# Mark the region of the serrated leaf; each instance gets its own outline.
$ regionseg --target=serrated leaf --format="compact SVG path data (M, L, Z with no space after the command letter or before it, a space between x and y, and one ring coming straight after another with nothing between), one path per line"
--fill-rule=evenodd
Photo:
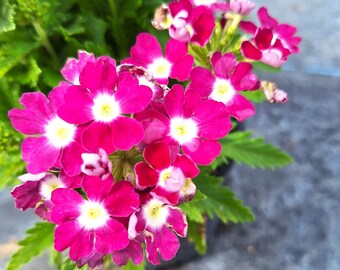
M123 270L144 270L146 266L146 263L144 259L143 262L139 265L135 265L130 259L127 264L124 266L120 268Z
M41 223L36 223L35 226L27 231L27 237L23 240L18 243L22 248L16 252L11 258L5 270L20 270L22 266L30 261L35 257L39 255L46 249L53 245L53 240L54 224L45 222Z
M195 183L198 189L200 189L207 197L206 199L194 203L196 207L202 211L202 216L205 212L211 219L215 214L222 222L226 223L230 221L234 223L242 223L249 222L254 220L254 216L249 208L243 205L243 201L237 198L235 194L227 187L221 184L223 179L209 174L209 170L206 168L203 170L201 170L201 174L195 179Z
M57 251L53 248L51 248L50 257L51 264L57 268L58 270L62 270L63 264L63 260L62 253L61 253Z
M188 202L181 205L181 207L185 212L189 220L202 224L205 222L205 215L208 215L212 219L215 214L222 222L226 223L230 221L234 223L242 223L252 221L254 220L254 216L248 207L244 206L242 201L238 199L232 191L228 187L221 185L222 178L211 175L207 167L201 169L201 173L194 181L199 190L206 195L206 199Z
M201 254L205 254L207 250L206 235L205 223L201 224L202 223L197 223L190 220L188 220L188 237L189 241L193 242L195 246L196 251Z
M272 169L283 167L291 163L293 160L289 155L282 151L278 148L270 144L265 143L264 138L251 138L252 133L248 131L246 132L237 132L231 133L226 137L220 141L222 146L222 151L221 155L234 160L240 164L244 164L252 168L257 167L263 169L267 168Z
M0 0L0 33L11 31L15 29L14 16L14 10L13 6L9 4L8 0Z

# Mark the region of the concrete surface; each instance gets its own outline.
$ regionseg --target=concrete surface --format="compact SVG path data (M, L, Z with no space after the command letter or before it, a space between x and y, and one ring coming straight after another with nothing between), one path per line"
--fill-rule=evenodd
M171 270L232 270L236 269L247 270L270 270L274 269L293 270L340 270L340 195L340 97L339 93L340 89L340 51L340 2L336 0L284 0L253 0L260 5L266 5L272 15L278 18L280 22L285 22L297 25L303 40L301 47L301 54L292 56L284 67L286 71L280 74L263 74L262 78L275 80L281 89L285 89L289 94L289 103L284 105L261 104L257 106L257 114L245 124L254 131L255 136L263 136L270 142L289 152L295 159L295 163L284 169L273 171L252 170L244 166L236 165L232 171L231 188L253 209L258 221L244 225L220 226L216 238L210 247L208 255ZM0 195L0 216L0 270L3 270L8 258L1 251L6 247L10 247L11 238L19 239L23 237L25 229L30 227L36 219L33 215L15 210L8 191L2 191ZM23 268L25 270L41 269L48 270L47 257L43 258Z

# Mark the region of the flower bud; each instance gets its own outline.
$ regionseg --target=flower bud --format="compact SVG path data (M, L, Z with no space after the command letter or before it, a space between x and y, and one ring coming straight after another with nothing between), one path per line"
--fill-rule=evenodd
M248 0L231 0L230 2L230 6L233 12L240 14L244 16L250 15L248 14L254 9L255 5L256 4Z
M91 176L98 176L102 178L103 180L105 179L111 174L112 170L112 164L108 157L107 153L103 149L99 149L99 153L98 154L90 153L83 153L82 155L83 163L81 166L81 171L85 174Z

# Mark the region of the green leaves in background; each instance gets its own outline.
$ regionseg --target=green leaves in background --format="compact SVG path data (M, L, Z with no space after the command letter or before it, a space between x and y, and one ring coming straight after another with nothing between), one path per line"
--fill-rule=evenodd
M0 0L0 33L1 33L14 30L15 29L14 16L14 7L9 4L8 0Z
M144 270L146 266L146 262L144 259L141 265L134 265L132 261L130 259L126 265L121 267L122 270Z
M234 132L227 135L224 139L220 140L222 147L222 151L218 161L219 162L229 159L233 160L237 163L246 165L252 168L256 167L262 169L268 168L271 169L280 168L290 164L293 160L289 155L278 148L272 145L265 142L264 138L252 138L252 133L248 131L246 132ZM214 169L220 164L215 162L211 165Z
M45 222L41 223L36 223L35 226L27 231L27 237L23 240L18 243L21 247L11 258L5 270L20 270L24 264L30 261L35 257L41 254L45 250L53 245L53 240L54 224Z

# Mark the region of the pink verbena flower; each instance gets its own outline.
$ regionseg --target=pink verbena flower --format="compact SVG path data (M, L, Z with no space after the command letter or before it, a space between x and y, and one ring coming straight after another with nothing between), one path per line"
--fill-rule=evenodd
M256 5L256 4L248 0L231 0L230 3L230 7L233 12L234 10L234 12L242 15L245 16L249 15L252 10L253 10Z
M58 115L67 122L75 124L86 124L85 130L82 134L82 143L89 151L96 152L102 147L109 155L116 149L123 150L127 150L141 141L144 135L142 126L139 122L132 118L125 116L144 110L150 102L152 96L152 92L149 87L139 85L138 80L128 72L121 73L118 77L114 60L108 57L100 57L94 63L90 62L87 63L80 74L80 86L70 86L65 96L65 104L60 107L58 111Z
M252 71L252 64L244 62L238 63L235 56L229 53L222 55L218 52L216 52L211 59L214 75L207 69L201 67L197 67L193 69L190 75L190 83L189 88L196 92L204 99L211 99L220 102L224 104L228 113L239 121L243 121L255 113L255 109L251 102L238 93L241 91L258 89L260 85L256 75Z
M176 41L178 40L171 39L166 43L165 54L163 57L162 49L157 39L153 35L146 33L142 33L137 36L136 44L131 48L130 53L131 57L123 61L125 63L129 63L146 68L151 75L160 83L167 84L169 77L183 81L188 79L194 60L192 56L188 54L188 47L187 43Z
M85 51L78 51L78 59L74 58L69 58L66 62L64 66L61 70L61 73L65 79L67 81L74 85L78 85L80 84L79 77L82 70L88 62L95 62L95 58L93 54Z
M27 169L29 173L36 174L47 171L52 167L63 168L68 175L74 175L80 173L80 166L82 162L81 158L81 154L84 150L82 146L79 142L80 138L80 129L75 125L62 120L57 114L57 110L60 105L60 101L64 99L62 86L53 90L50 94L48 99L42 92L24 93L19 102L24 106L24 110L15 108L9 111L8 115L14 128L20 132L30 136L25 138L22 144L22 156L24 161L28 162Z
M129 243L127 247L121 250L114 251L112 254L112 258L115 263L119 266L122 266L127 264L130 259L135 265L139 265L143 262L144 258L143 249L141 243L143 240L140 242L138 238L143 238L141 237L137 237L137 239L129 239Z
M275 39L272 30L264 28L259 28L256 33L252 41L244 41L241 45L241 51L244 57L254 60L261 61L266 64L270 65L274 67L280 67L283 63L287 61L287 57L291 54L290 50L284 47L280 39Z
M97 253L105 254L109 254L114 251L124 249L129 243L128 233L126 228L119 220L120 217L129 217L139 206L139 198L138 194L134 192L134 186L129 182L125 181L121 181L114 184L112 177L106 180L102 180L98 177L84 178L83 185L83 189L88 199L84 199L76 190L59 188L52 193L52 201L54 205L51 216L53 222L57 224L55 232L55 237L54 246L56 250L61 252L70 246L70 260L77 261Z
M230 10L230 6L228 2L225 1L227 0L190 0L191 3L195 6L205 6L209 7L212 11L217 12L225 12L229 10Z
M227 135L231 128L231 124L228 113L226 111L225 107L222 103L211 100L202 101L198 94L191 90L184 92L184 88L180 85L174 85L170 91L166 95L164 101L164 105L167 116L162 113L152 109L147 110L135 116L143 124L145 131L145 136L142 142L144 145L159 140L163 141L169 145L177 154L181 145L184 153L190 157L196 163L202 165L206 165L210 163L220 154L221 146L217 140ZM159 132L155 133L156 129Z
M144 236L146 247L146 257L151 263L156 265L160 263L159 254L163 260L167 261L174 258L179 248L180 244L176 234L181 237L186 237L187 233L187 223L185 213L180 208L168 205L159 200L149 196L141 208L131 215L129 226L129 238L135 238L139 235Z
M52 173L48 173L32 174L28 173L21 176L19 178L23 183L17 186L12 190L11 194L15 200L15 204L16 208L22 209L24 211L30 208L35 209L35 213L43 219L50 220L50 214L52 206L51 199L51 195L54 190L58 188L76 188L80 187L80 183L78 182L71 181L64 175L58 177Z
M200 6L193 8L193 7L189 0L180 0L169 3L170 14L173 18L172 25L170 26L169 33L171 37L177 40L184 42L191 42L197 44L201 46L205 46L208 42L212 34L213 30L215 26L215 18L213 13L211 9L206 6Z
M280 42L284 48L289 50L292 53L298 53L299 51L298 45L299 45L301 41L301 37L295 35L297 30L294 26L287 24L279 24L277 20L272 17L268 14L267 8L261 7L258 11L257 15L262 26L258 28L253 22L245 21L240 23L240 28L244 31L249 33L255 35L259 29L269 29L272 31L272 35L271 44L275 44L276 40L280 40Z
M166 203L174 205L178 204L180 197L180 193L184 188L187 182L187 178L195 178L199 173L199 169L188 156L177 153L173 154L170 147L166 144L162 142L157 143L147 146L144 150L144 158L146 162L140 162L135 165L136 181L137 188L142 188L155 187L151 192L152 195L160 200L164 200Z

